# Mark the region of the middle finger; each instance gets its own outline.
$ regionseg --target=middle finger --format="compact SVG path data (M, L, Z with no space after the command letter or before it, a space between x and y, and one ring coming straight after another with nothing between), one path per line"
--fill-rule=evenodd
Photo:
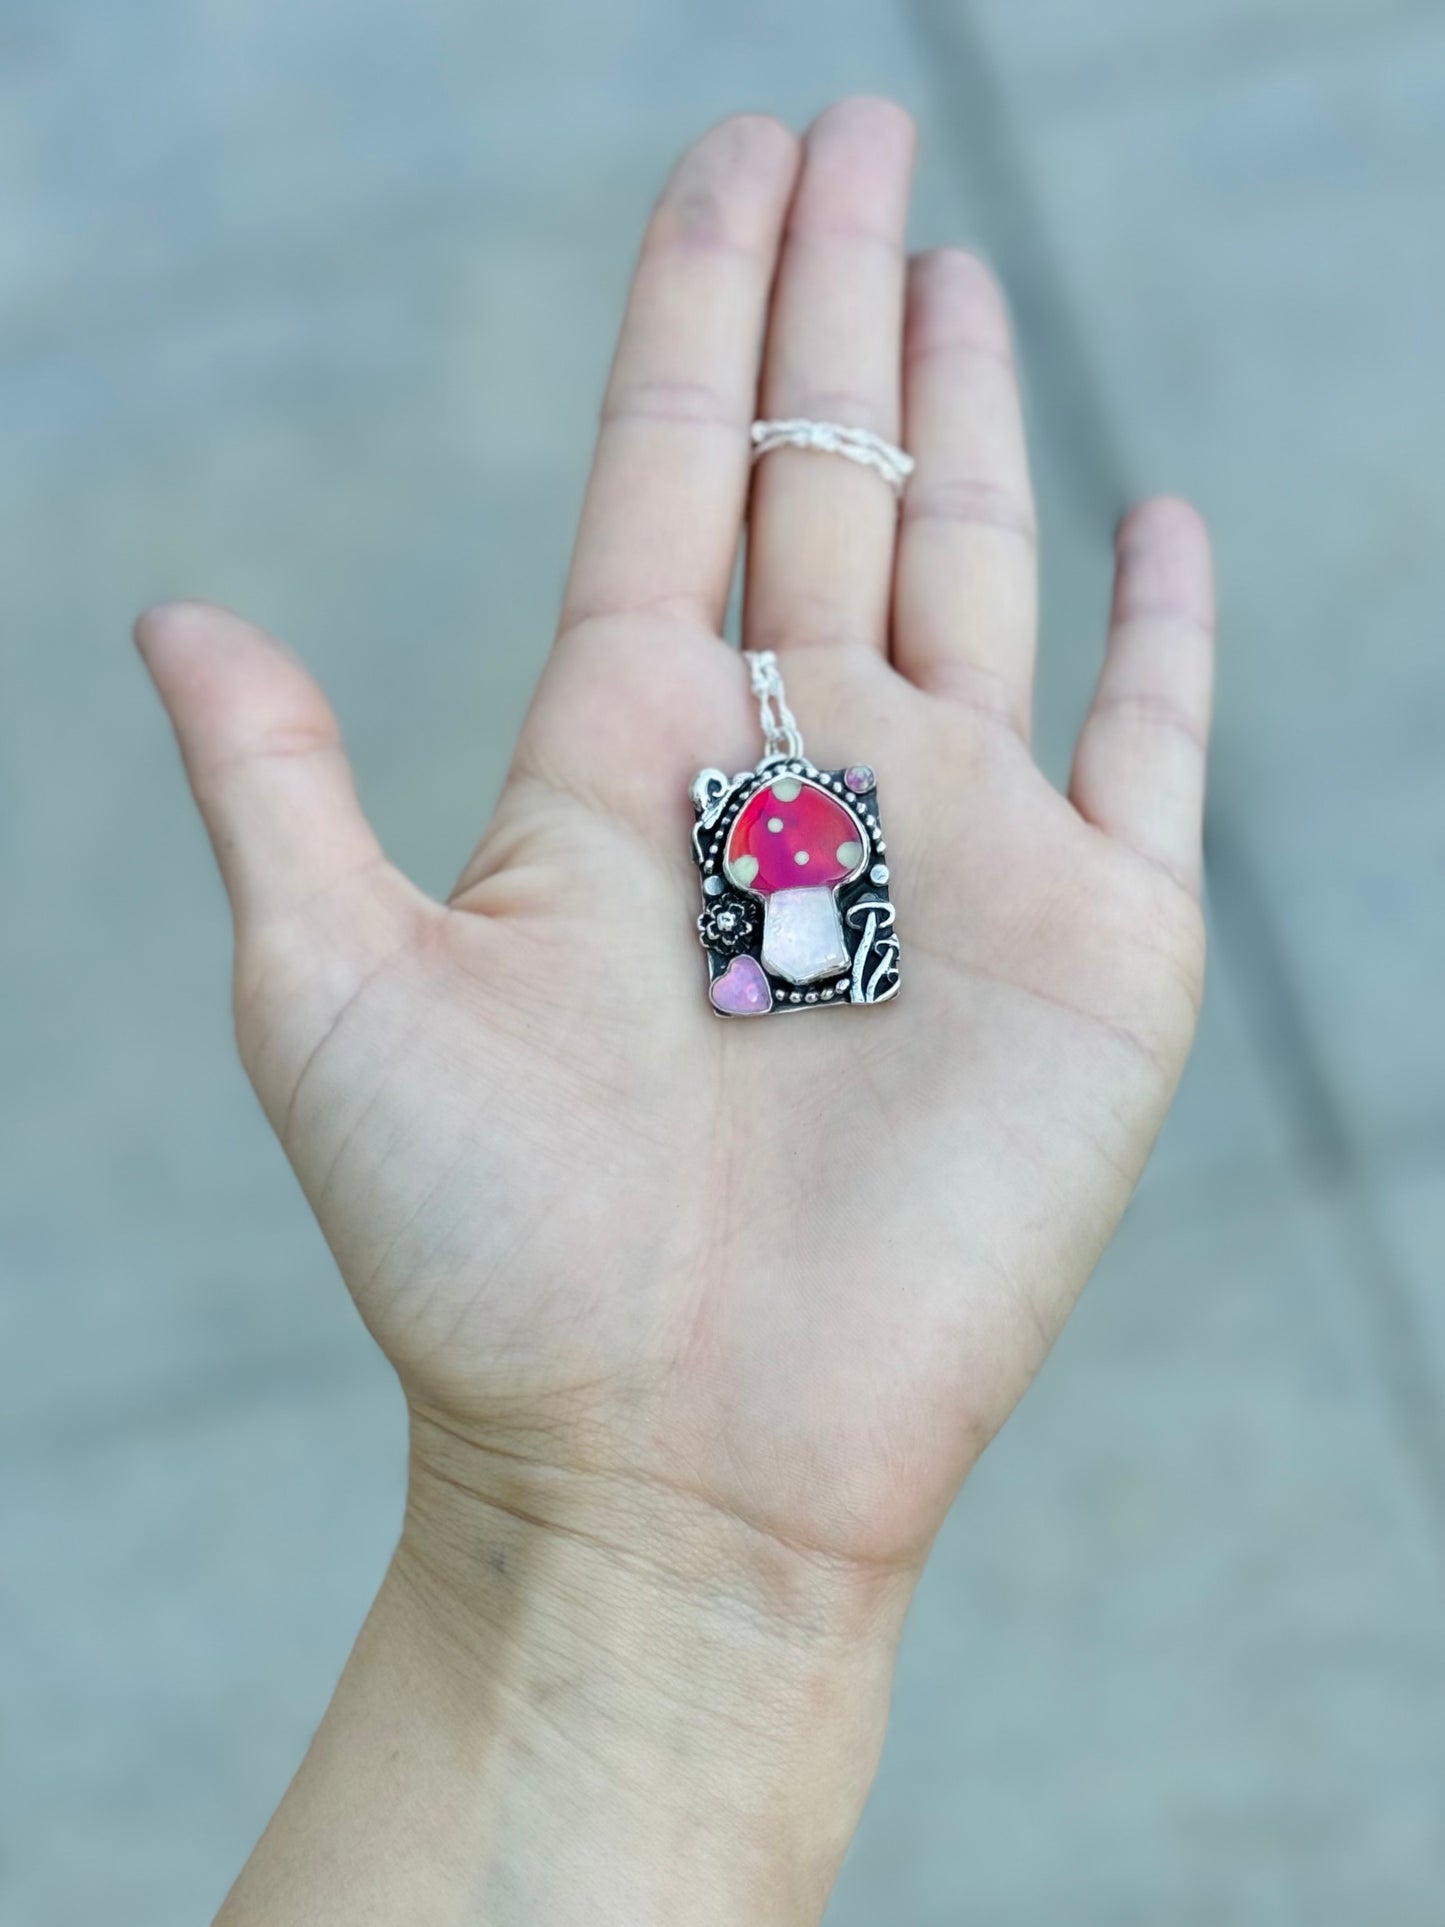
M888 101L863 98L840 102L821 115L806 135L803 165L780 258L763 372L762 411L767 418L803 418L868 429L894 442L899 435L906 222L915 140L912 122L903 109ZM814 644L859 644L881 654L886 649L897 510L892 490L877 472L837 455L785 447L763 456L756 471L749 522L745 626L748 647L787 652Z

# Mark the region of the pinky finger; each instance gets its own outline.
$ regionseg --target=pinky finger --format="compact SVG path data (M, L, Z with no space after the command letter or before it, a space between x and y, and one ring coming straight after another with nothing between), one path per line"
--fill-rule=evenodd
M1214 600L1209 538L1201 516L1185 501L1161 496L1138 505L1125 517L1118 534L1114 597L1106 656L1091 708L1077 742L1070 794L1084 818L1173 877L1195 897L1200 888L1206 753L1212 701L1214 646Z

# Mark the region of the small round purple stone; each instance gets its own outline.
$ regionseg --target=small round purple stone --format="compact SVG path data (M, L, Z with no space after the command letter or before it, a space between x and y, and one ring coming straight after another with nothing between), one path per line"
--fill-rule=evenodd
M870 766L861 764L848 767L844 772L844 782L850 791L860 795L873 790L877 784L874 770Z

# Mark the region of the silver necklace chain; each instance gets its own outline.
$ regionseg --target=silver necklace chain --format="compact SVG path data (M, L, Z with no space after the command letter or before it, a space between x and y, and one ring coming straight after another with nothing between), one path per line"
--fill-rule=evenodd
M741 652L748 666L751 690L758 699L760 722L765 744L763 761L801 757L803 753L803 738L795 717L788 704L775 652L745 650Z

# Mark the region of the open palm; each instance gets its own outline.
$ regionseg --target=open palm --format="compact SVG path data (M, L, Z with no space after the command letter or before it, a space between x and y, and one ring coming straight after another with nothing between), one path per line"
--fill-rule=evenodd
M1210 676L1209 555L1200 522L1182 503L1147 503L1124 524L1110 645L1067 799L1042 778L1027 749L1036 593L1032 519L1018 397L1001 297L969 255L902 255L912 133L899 109L857 100L825 113L804 143L762 118L726 122L683 158L649 228L617 356L560 630L496 814L448 906L430 902L387 865L359 811L329 709L296 660L247 624L201 605L174 604L143 619L139 638L177 729L237 914L237 1024L245 1062L367 1322L397 1367L423 1436L463 1440L507 1491L622 1490L700 1501L774 1540L870 1564L916 1564L965 1470L1022 1392L1120 1215L1161 1122L1192 1035L1203 969L1197 864ZM877 767L903 952L901 994L888 1006L727 1023L708 1010L689 849L689 781L700 766L748 767L761 749L743 665L718 635L745 511L749 528L745 640L777 651L814 760ZM835 457L784 449L760 463L749 503L748 423L756 413L844 420L905 441L918 461L901 516L880 477Z

